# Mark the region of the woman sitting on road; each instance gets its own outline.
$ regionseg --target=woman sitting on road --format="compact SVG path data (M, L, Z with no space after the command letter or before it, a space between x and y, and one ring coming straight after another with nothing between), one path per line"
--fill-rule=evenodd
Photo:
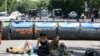
M38 40L37 43L36 47L39 49L34 49L33 46L32 41L26 41L24 45L24 51L26 47L31 48L33 48L35 53L39 54L37 55L40 56L47 56L49 52L48 45L49 41L48 43L48 39L45 33L40 33L40 37L36 40ZM40 47L39 45L40 43Z
M36 51L38 55L39 56L47 56L49 54L49 50L48 45L49 44L48 39L45 33L41 33L39 38L38 39L36 47L37 45L38 49L37 51L36 49ZM42 46L39 46L39 42L40 44Z

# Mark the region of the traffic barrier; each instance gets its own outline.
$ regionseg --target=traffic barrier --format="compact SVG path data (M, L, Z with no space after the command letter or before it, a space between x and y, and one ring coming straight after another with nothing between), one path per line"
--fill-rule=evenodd
M79 34L79 23L70 23L62 22L64 23L59 23L59 33L60 37L62 37L64 39L79 39L78 32Z
M48 38L50 39L54 38L53 37L56 33L56 29L55 25L56 27L56 22L35 22L35 29L39 30L37 29L41 30L39 32L35 34L35 38L38 38L40 33L42 32L47 34Z
M96 39L100 39L100 35L98 33L100 32L98 32L100 25L100 23L81 23L81 24L80 28L81 26L80 35L81 39L93 39L91 40Z
M95 40L95 39L97 40L98 39L99 41L100 37L100 23L95 23L87 22L83 23L85 22L82 23L76 22L59 21L12 21L5 27L3 27L3 38L8 38L9 33L11 32L11 39L15 38L16 39L31 39L29 38L35 39L39 37L39 33L43 32L47 34L48 38L51 39L53 38L55 34L59 34L62 39L71 39L69 40L76 39L85 40L89 39L87 40L91 39L89 40ZM4 22L3 24L5 24Z

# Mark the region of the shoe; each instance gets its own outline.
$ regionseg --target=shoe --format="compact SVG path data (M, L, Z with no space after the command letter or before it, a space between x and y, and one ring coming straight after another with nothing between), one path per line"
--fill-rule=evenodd
M31 56L39 56L36 54L31 54L33 55L28 55Z

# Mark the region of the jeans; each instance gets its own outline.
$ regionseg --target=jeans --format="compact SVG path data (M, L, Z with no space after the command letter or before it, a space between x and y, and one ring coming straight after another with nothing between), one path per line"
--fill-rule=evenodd
M44 52L47 52L43 49L38 49L34 51L39 55L37 56L46 56L48 55Z
M39 49L34 49L34 52L38 54L38 56L47 56L48 54L47 50L43 48L37 48Z

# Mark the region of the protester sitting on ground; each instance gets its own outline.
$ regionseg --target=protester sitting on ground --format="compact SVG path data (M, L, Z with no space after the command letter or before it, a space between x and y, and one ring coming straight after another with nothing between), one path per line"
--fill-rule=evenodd
M31 46L34 50L34 52L38 54L38 56L47 56L49 53L48 44L48 42L49 44L48 39L45 33L40 33L40 37L36 40L38 40L37 43L36 47L39 49L34 49L33 46L32 41L29 41L29 40L25 42L24 47L24 49L28 47L30 50ZM39 45L40 43L40 47ZM26 51L28 51L27 49Z
M53 50L57 49L59 42L59 36L57 35L56 34L54 38L49 44L49 50Z
M47 56L49 54L49 50L48 45L49 44L48 39L45 33L41 33L39 38L38 39L36 47L37 46L38 47L38 51L37 49L36 51L38 55L39 56ZM41 45L42 46L39 46L39 42Z
M64 43L59 44L59 38L61 38L57 35L56 35L53 40L49 43L49 50L50 56L66 56L67 55L66 50L67 50L65 45L64 44ZM63 50L62 51L62 49L63 49Z

